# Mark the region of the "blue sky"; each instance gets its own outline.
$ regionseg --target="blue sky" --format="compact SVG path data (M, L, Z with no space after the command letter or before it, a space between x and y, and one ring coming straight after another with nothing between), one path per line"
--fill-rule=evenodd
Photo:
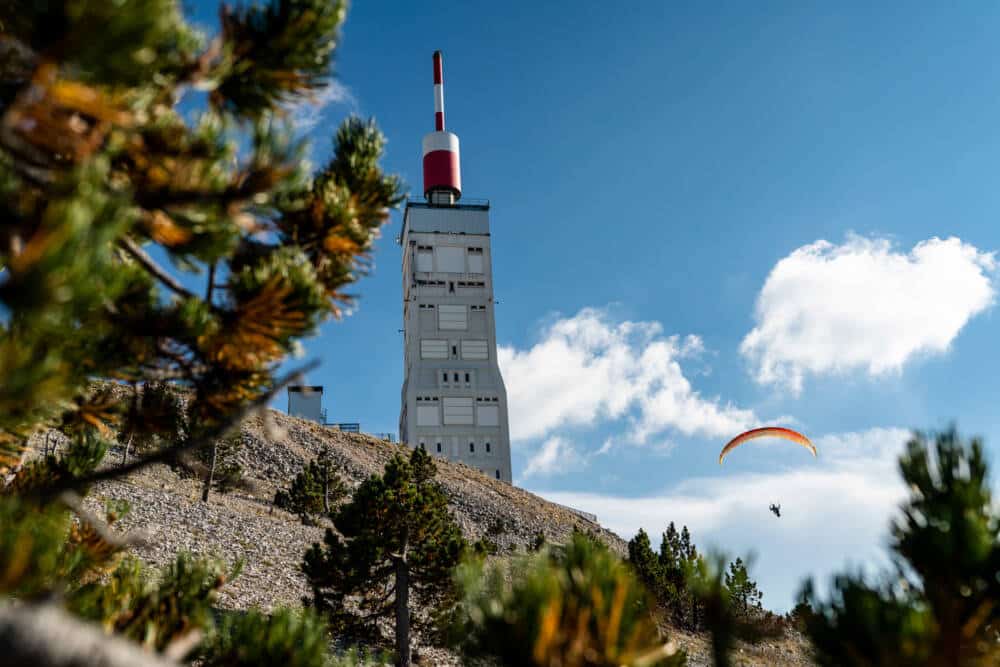
M433 127L431 52L443 49L447 125L461 137L464 195L491 199L498 338L510 397L515 482L541 495L591 511L627 539L642 525L656 538L670 519L689 525L698 544L758 555L753 568L771 608L787 609L803 577L878 560L892 506L901 498L893 463L908 428L941 428L956 419L963 432L985 435L994 459L1000 461L1000 323L995 312L996 250L1000 249L1000 71L995 66L1000 8L979 2L949 10L916 4L872 10L867 3L773 3L769 5L639 2L613 8L604 3L469 2L359 2L350 11L335 65L341 94L313 111L314 160L325 159L334 127L349 111L375 116L390 140L384 166L420 191L420 138ZM357 311L306 343L307 355L324 363L308 380L325 386L330 419L360 422L366 432L396 431L402 370L399 215L395 213L375 251L375 271L357 285ZM779 421L802 429L820 445L819 459L785 444L752 443L718 467L716 453L735 428ZM189 10L201 22L214 25L214 3L200 1ZM780 521L766 511L770 501L783 504Z

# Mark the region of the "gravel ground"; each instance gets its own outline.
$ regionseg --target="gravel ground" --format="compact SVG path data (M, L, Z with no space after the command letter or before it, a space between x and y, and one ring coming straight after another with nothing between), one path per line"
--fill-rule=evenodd
M309 590L297 567L309 545L322 539L324 528L303 526L297 518L270 505L275 489L289 480L323 449L328 449L347 485L353 487L380 470L394 453L406 454L407 448L364 435L345 433L272 411L247 421L243 429L242 464L249 477L249 490L224 495L213 494L208 504L200 502L200 483L180 476L166 466L153 466L126 479L98 484L87 498L92 509L98 509L107 499L127 500L132 509L115 527L142 532L147 539L135 548L136 555L155 566L169 562L179 550L220 558L229 563L243 560L243 573L223 589L219 605L232 609L260 608L266 611L278 606L297 606ZM618 553L625 553L625 543L620 537L561 507L460 464L438 460L438 479L448 496L452 512L467 538L474 540L486 535L499 546L501 554L521 550L532 543L540 531L552 542L564 541L575 527L596 533ZM734 656L734 665L809 666L808 646L802 637L794 634L755 646L739 645ZM688 652L691 667L711 666L709 647L705 637L668 628L668 635ZM446 650L417 646L423 665L461 665L461 661Z

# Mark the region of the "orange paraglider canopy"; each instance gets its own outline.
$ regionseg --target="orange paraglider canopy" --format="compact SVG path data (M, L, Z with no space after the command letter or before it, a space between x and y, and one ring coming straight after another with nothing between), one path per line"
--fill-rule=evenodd
M737 436L728 442L723 448L719 456L720 466L728 453L743 443L750 440L765 437L774 437L786 439L801 445L811 451L814 456L818 455L816 449L812 442L804 435L796 431L790 429L779 427L765 427L749 430Z

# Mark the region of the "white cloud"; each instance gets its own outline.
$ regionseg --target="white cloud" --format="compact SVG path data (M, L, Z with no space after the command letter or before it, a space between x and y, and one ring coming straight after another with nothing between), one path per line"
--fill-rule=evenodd
M851 236L840 246L822 240L797 249L774 266L761 291L756 307L757 324L742 340L740 351L752 364L758 383L783 385L800 393L805 375L863 370L874 376L900 370L904 364L921 354L943 354L969 320L992 305L995 293L992 276L997 264L994 256L956 238L925 240L906 253L895 251L889 240Z
M309 133L323 118L324 114L328 107L339 104L345 104L353 108L357 106L356 100L348 87L336 81L330 81L327 86L316 92L311 96L293 105L288 109L293 127L300 134Z
M585 466L586 462L571 442L560 436L549 437L529 460L523 473L524 477L543 476L548 476L558 472L564 473L580 469Z
M544 437L563 427L591 427L601 422L628 418L632 425L628 437L631 442L644 443L651 437L672 429L685 435L729 436L753 424L757 420L752 412L701 395L692 387L679 362L696 357L705 349L698 336L665 336L659 322L612 322L605 311L588 307L572 317L560 319L546 327L537 343L525 350L503 346L499 347L499 361L508 392L512 440L520 441Z
M765 602L774 609L788 609L802 581L811 574L824 584L832 573L848 567L884 562L888 520L905 493L896 468L896 460L910 434L900 428L882 428L816 438L820 458L802 466L773 472L740 473L688 479L655 496L633 498L584 492L539 492L552 501L598 514L599 522L628 540L642 526L658 548L660 535L670 521L688 526L699 548L715 546L726 550L731 556L756 553L753 571L765 594ZM782 517L777 519L768 510L769 503L781 503Z

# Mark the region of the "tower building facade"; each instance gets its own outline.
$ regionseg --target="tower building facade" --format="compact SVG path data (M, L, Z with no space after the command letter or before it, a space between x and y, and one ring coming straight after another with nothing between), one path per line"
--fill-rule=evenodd
M442 63L441 52L434 52L435 130L423 138L424 202L410 201L406 205L400 242L402 246L404 342L404 378L400 419L400 441L424 448L433 455L459 461L507 483L512 480L506 391L497 362L490 235L490 203L462 201L458 136L445 130Z

